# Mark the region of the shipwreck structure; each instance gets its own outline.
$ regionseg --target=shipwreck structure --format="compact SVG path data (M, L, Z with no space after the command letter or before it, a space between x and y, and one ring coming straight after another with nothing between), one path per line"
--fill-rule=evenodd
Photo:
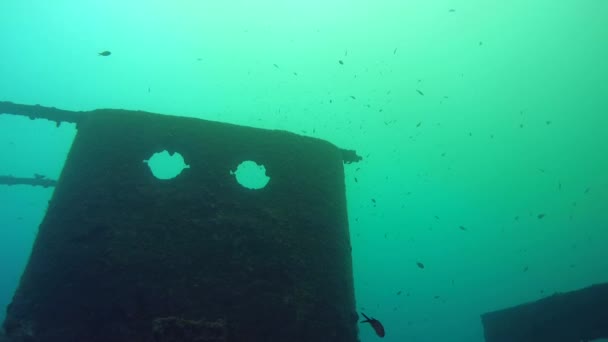
M601 339L608 339L608 283L604 283L571 292L555 294L537 301L505 309L484 314L482 318L486 342L586 342Z
M77 133L59 179L51 180L39 175L32 178L0 176L0 185L24 184L56 187L35 241L30 258L3 324L6 336L0 338L12 342L132 342L212 342L261 342L276 341L305 342L358 342L343 164L360 160L354 151L346 151L324 141L280 131L271 131L196 119L125 110L101 110L74 112L52 108L0 102L0 114L10 114L77 124ZM175 178L164 180L155 178L144 160L162 150L180 153L190 166ZM230 171L244 160L253 160L266 168L270 181L263 189L251 190L240 185Z

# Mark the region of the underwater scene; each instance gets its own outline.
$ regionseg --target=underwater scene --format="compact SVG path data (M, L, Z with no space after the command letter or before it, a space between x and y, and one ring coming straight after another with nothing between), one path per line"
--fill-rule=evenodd
M4 0L0 2L0 288L0 341L85 341L133 341L295 341L363 341L571 342L608 340L608 127L608 2L600 0L527 1L463 0L208 1L204 0L148 1Z

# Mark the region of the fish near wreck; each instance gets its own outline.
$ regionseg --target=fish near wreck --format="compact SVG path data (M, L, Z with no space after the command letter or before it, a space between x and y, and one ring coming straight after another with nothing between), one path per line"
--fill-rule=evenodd
M385 330L382 324L377 319L368 317L363 313L361 313L365 319L366 320L361 321L361 323L369 323L374 330L377 336L382 337L386 336L385 335Z

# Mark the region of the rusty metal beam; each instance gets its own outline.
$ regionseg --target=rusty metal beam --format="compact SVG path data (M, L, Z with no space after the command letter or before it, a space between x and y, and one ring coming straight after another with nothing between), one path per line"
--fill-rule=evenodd
M58 181L50 179L44 176L36 174L34 177L15 177L8 175L0 176L0 185L6 185L10 186L15 185L27 185L47 187L55 186Z
M24 116L28 117L33 120L36 119L46 119L55 122L58 127L63 122L75 123L77 124L83 120L91 112L77 111L71 111L37 105L31 105L17 104L12 102L0 101L0 115L5 114Z

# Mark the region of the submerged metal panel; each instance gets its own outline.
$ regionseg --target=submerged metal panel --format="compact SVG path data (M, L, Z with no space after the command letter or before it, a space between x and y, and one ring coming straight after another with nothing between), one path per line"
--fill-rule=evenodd
M357 342L357 332L343 168L343 151L326 142L279 131L270 131L187 118L180 118L133 111L100 110L90 112L85 120L79 121L77 134L36 239L29 262L8 311L4 327L11 341L55 342L194 341L266 342L271 341L310 342L314 341ZM164 149L182 154L189 167L174 179L160 180L155 178L143 160ZM271 180L265 188L258 190L243 189L229 172L244 160L252 160L264 165Z
M608 283L596 285L579 290L566 293L561 293L533 302L498 311L487 313L482 316L486 342L572 342L589 341L601 338L608 338Z

